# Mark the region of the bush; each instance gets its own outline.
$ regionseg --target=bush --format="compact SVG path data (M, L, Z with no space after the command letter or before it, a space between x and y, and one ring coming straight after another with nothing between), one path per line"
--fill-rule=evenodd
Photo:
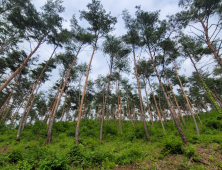
M186 146L182 148L183 154L189 158L193 158L194 161L198 161L199 160L199 156L196 154L196 150L195 146L194 146L190 144L186 145Z
M173 136L169 136L165 141L163 141L164 148L163 150L167 155L167 153L176 154L180 154L184 153L182 151L182 146L183 144L181 139L177 137Z
M73 163L77 166L86 167L88 166L88 163L85 157L81 152L80 149L80 145L76 145L74 146L73 146L69 152L70 156L70 160L72 164Z
M32 127L31 130L34 135L40 135L42 137L46 137L47 136L47 132L46 128L47 130L47 125L41 121L36 121Z
M123 152L117 157L116 162L118 164L123 165L128 164L132 162L136 159L142 158L146 155L144 154L143 153L139 151L134 148L132 148Z
M21 151L17 149L18 150L14 150L9 154L8 158L9 156L9 162L12 163L16 163L20 160L23 160L23 156Z
M221 121L215 120L214 119L212 120L206 121L206 127L213 129L216 129L221 130L222 128L222 126Z

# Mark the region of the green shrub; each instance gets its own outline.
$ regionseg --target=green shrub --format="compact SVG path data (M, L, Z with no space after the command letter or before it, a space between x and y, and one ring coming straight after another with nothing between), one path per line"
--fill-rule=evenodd
M9 155L8 158L9 158L9 162L12 163L16 163L20 160L23 160L23 156L21 150L17 149L13 150L12 151Z
M47 125L41 121L36 121L32 127L31 130L34 135L39 135L43 137L46 137L47 135Z
M84 168L88 166L88 163L85 156L81 153L80 145L77 145L73 146L69 152L70 158L70 163L74 163L76 166L80 166Z
M75 137L75 129L69 129L66 134L67 134L68 137Z
M166 153L177 154L182 154L182 146L183 144L181 139L177 137L173 136L169 136L166 140L163 141L164 149L162 150Z
M146 155L144 154L140 151L139 151L134 148L132 148L123 152L117 157L116 162L118 164L123 165L128 164L132 162L136 159L142 158Z

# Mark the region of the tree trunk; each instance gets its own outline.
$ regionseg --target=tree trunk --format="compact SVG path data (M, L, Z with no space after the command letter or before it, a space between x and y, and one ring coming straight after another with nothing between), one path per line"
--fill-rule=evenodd
M98 35L97 35L95 43L91 57L88 67L87 73L86 74L86 78L83 92L82 94L81 103L78 115L78 119L76 128L75 139L75 143L77 146L79 139L79 127L80 123L81 115L83 104L85 94L86 88L87 83L90 69L91 65L95 50L96 50L96 44L98 39Z
M65 98L63 106L62 116L61 117L60 121L61 123L64 115L65 108L65 104L67 97L68 88L67 86L66 95L65 93ZM67 84L68 86L68 83Z
M222 67L222 61L219 55L218 54L218 53L214 47L213 46L210 40L208 33L208 29L205 25L202 19L198 17L197 17L201 24L204 30L206 41L206 43L212 52L219 65ZM219 52L219 49L218 50Z
M179 121L176 116L176 114L172 108L171 104L166 93L161 81L160 77L156 68L156 65L153 57L149 46L148 45L150 55L153 63L154 69L156 73L156 75L158 79L160 85L162 89L167 102L169 108L171 112L175 123L179 133L182 139L185 144L189 142L188 141L180 126Z
M12 89L6 101L2 107L1 110L0 117L2 115L3 116L5 109L6 107L7 109L7 106L11 98L13 92L17 84L20 77L21 71L18 76Z
M111 56L110 71L109 80L107 89L106 93L105 100L102 110L102 118L100 130L100 143L102 140L102 134L103 130L104 118L105 109L107 100L109 93L110 84L111 80L112 73L113 61L113 57Z
M23 62L15 72L6 80L4 84L2 84L0 88L0 92L4 89L15 76L24 68L28 61L37 50L40 46L45 36L43 36L38 43L38 45L36 47L29 55Z
M194 111L197 116L199 120L201 125L203 126L203 125L198 115L195 110L195 109L189 99L188 99L190 104L194 110Z
M134 68L137 81L138 89L139 96L140 102L140 106L143 117L144 116L145 118L144 114L145 116L143 108L143 104L141 92L139 79L137 71L136 60L134 45L132 45L133 50L134 64ZM145 133L147 142L151 141L150 140L150 139L147 127L145 120L144 118L143 122Z
M164 69L165 74L168 81L168 83L169 85L174 98L174 100L177 106L177 108L182 119L183 123L187 129L186 123L180 109L180 107L177 101L176 97L174 93L170 82L167 74L166 70Z
M152 89L152 87L150 83L148 76L147 78L148 82L153 96L155 105L156 107L157 112L159 119L161 122L162 127L165 132L165 129L162 121L162 117L160 115L159 111L156 100L155 95Z
M16 100L20 93L20 90L16 96L15 96L11 105L7 111L6 109L7 113L6 111L5 115L3 115L2 120L4 123L6 119L10 113L13 108L13 106Z
M66 122L68 117L68 116L71 106L71 102L70 102L68 107L66 111Z
M160 97L158 95L159 99L159 107L165 122L167 123L167 120L165 114L162 110L160 102Z
M49 127L47 136L45 144L46 146L49 143L51 143L52 131L53 126L54 122L55 115L59 104L61 98L65 87L67 83L68 79L70 75L70 73L72 69L73 65L74 65L78 55L81 49L81 46L80 46L74 59L70 67L65 80L63 84L63 86L60 93L57 102L56 100L56 104L54 110L53 110L51 119L49 123Z
M144 85L145 83L145 88L146 98L147 102L148 110L152 124L152 127L154 127L153 120L152 112L151 112L149 103L147 91L146 86L145 80L143 78Z
M198 74L199 77L206 91L206 93L211 102L219 113L222 114L222 112L218 105L216 103L213 97L211 92L210 91L210 90L207 86L199 72L190 54L188 54L191 61L195 69Z
M203 106L207 113L209 112L206 105L204 103L202 99L200 97L200 100Z
M173 60L172 61L172 57L171 60L174 65L175 70L177 75L177 77L179 81L182 92L183 90L184 96L185 98L187 103L192 116L196 130L197 135L200 135L198 126L196 122L196 119L195 118L192 110L187 96L185 92L182 84L179 76L177 70L177 68Z

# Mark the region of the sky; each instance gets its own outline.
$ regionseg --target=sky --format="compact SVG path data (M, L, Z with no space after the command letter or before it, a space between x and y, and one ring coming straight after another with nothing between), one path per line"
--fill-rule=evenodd
M160 19L166 19L166 16L169 15L174 14L180 11L182 9L178 5L178 0L159 0L158 2L154 0L101 0L101 3L106 11L107 12L111 12L111 15L117 17L118 22L115 26L115 30L111 34L118 36L124 35L126 33L126 29L124 27L124 23L121 14L124 9L128 9L128 10L132 16L135 16L135 11L136 11L135 7L140 5L142 10L147 11L154 12L152 11L160 10ZM68 0L64 0L63 5L65 7L65 11L60 15L64 18L63 27L69 29L70 21L73 14L75 14L77 19L79 19L79 10L87 10L87 4L92 2L89 0L84 0L78 1ZM101 51L97 50L95 54L92 63L92 67L91 65L92 70L89 78L95 80L99 74L106 75L110 72L108 66L106 59L107 59ZM44 45L38 50L37 54L41 56L39 61L47 60L50 56L53 50L53 46ZM190 61L186 59L183 63L181 68L179 72L180 74L184 74L189 77L194 70L194 69ZM92 48L88 48L80 53L78 63L84 62L89 63L90 57L92 52ZM46 89L53 85L55 81L59 79L58 72L58 68L51 73L52 75L51 81L46 82L42 87L42 89ZM45 4L46 0L30 0L35 5L38 10ZM136 83L136 79L133 76L133 64L131 67L132 73L129 75L123 75L123 77L129 78L131 83ZM85 28L87 27L87 22L83 20L79 20L79 25ZM101 45L102 41L101 39L98 45ZM204 60L202 64L198 65L199 67L203 65ZM61 48L57 52L61 51ZM131 58L132 60L132 53Z

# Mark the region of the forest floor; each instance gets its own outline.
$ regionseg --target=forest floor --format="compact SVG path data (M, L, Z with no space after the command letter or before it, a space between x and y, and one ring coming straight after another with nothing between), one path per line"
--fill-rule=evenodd
M79 145L74 145L74 141L76 122L55 122L53 129L52 143L44 146L47 132L47 125L41 122L37 122L32 125L26 125L25 130L21 132L21 137L19 141L16 140L17 127L8 131L7 125L1 124L0 127L0 169L8 170L21 169L28 170L39 169L37 170L47 169L58 170L85 169L89 170L93 169L98 170L108 169L121 170L133 169L148 170L198 170L218 170L222 169L222 116L212 110L209 117L207 113L199 115L202 122L203 126L198 122L200 132L200 136L196 136L196 130L190 117L185 117L186 122L188 129L182 128L189 142L188 144L184 145L173 122L169 121L164 124L166 132L163 131L160 122L155 122L153 129L150 121L147 125L151 141L146 143L143 125L140 121L135 122L134 126L130 121L122 121L123 131L122 136L118 130L118 120L115 121L111 120L105 121L103 132L103 141L99 143L99 134L100 124L93 120L82 121L80 125L80 134Z

